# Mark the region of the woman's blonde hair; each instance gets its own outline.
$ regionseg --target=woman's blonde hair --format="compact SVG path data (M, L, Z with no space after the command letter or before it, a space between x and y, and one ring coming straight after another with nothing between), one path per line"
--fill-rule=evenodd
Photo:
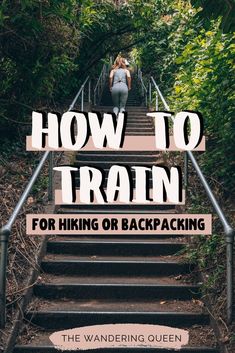
M115 61L113 67L112 65L112 69L125 68L126 68L125 58L124 58L120 56L118 57L117 57Z

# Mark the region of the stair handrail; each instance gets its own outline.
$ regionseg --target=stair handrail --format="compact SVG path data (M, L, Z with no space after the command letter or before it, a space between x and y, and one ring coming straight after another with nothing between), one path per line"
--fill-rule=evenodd
M148 91L146 86L143 80L143 74L140 68L139 67L137 74L139 80L141 85L142 93L142 94L145 98L145 103L147 107L148 101Z
M102 68L96 84L94 90L94 104L95 106L100 99L105 85L108 71L107 64L105 63Z
M208 183L197 161L194 156L193 152L189 151L185 151L185 164L184 168L186 175L186 180L188 175L188 158L190 159L195 170L200 180L211 203L220 221L221 221L226 238L226 260L227 282L227 320L229 324L232 322L233 314L233 289L234 285L233 281L233 248L235 231L231 225L228 221L211 188ZM159 87L153 77L151 75L149 88L151 91L151 84L152 83L156 91L156 97L159 96L166 110L170 111L169 105L167 103ZM156 100L156 110L158 110L158 97ZM151 104L151 92L149 91L150 102Z
M8 243L11 233L12 227L29 194L38 178L45 163L49 157L49 169L48 173L49 177L48 186L48 200L51 201L53 197L52 195L53 191L53 151L46 151L43 155L24 190L9 219L6 224L1 227L0 232L0 328L4 328L6 321L6 280L7 258ZM88 76L83 83L71 104L68 111L72 110L81 94L81 112L84 108L84 91L86 84L90 81ZM88 101L90 98L90 84L89 82Z
M81 94L81 101L80 110L83 111L84 109L84 103L85 89L87 82L88 84L88 103L92 102L91 101L91 83L90 76L87 76L85 80L81 86L74 99L69 107L69 110L67 111L71 111L74 107L77 101Z

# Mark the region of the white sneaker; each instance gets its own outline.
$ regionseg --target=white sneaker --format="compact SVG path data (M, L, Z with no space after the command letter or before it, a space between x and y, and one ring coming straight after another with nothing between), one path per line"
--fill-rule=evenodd
M119 111L118 107L114 107L113 110L113 111L116 115L117 116L119 112Z

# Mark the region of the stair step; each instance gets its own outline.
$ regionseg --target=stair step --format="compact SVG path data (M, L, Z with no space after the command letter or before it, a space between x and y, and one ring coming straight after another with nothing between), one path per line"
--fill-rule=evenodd
M144 129L150 129L154 130L154 127L152 123L147 117L143 116L139 116L133 115L135 116L128 116L127 121L127 128L130 127L136 128L139 129L143 128Z
M125 156L142 156L142 158L145 158L145 156L150 156L148 157L155 156L159 156L160 151L130 151L118 150L108 151L101 150L103 151L95 150L80 150L77 155L78 156L85 154L86 155L108 156L111 155L123 156L125 159Z
M57 212L59 214L77 214L82 215L105 214L121 214L125 215L128 211L128 214L139 214L141 205L137 205L131 207L130 208L128 204L126 207L119 207L120 205L114 205L107 207L100 205L93 205L95 206L87 205L60 205ZM175 214L175 208L171 205L164 205L162 206L154 205L150 208L141 208L141 214L145 214L147 215L151 214L155 215L166 214L166 209L168 214ZM137 235L134 232L133 235Z
M43 272L39 277L42 284L59 284L63 283L76 284L82 283L83 284L94 284L98 285L102 284L121 285L154 285L156 284L165 286L166 285L174 286L185 285L192 285L186 282L190 280L190 276L186 274L187 275L173 276L162 276L158 277L149 275L137 276L121 276L113 275L103 276L105 275L98 276L94 274L88 276L78 275L63 275L63 272L60 276ZM199 286L200 282L196 285ZM144 298L147 300L149 298Z
M132 125L137 125L145 124L152 127L153 128L154 126L152 122L148 116L147 117L145 113L132 113L127 112L127 124L130 123ZM113 113L111 112L103 112L102 115L105 113Z
M129 131L143 132L147 134L149 132L155 131L153 130L155 129L151 126L146 126L148 127L141 125L143 126L137 126L133 124L132 126L128 126L127 124L126 131L126 132Z
M125 164L128 162L132 164L137 162L138 163L143 161L143 158L145 160L145 164L150 163L156 163L158 158L158 156L154 155L134 155L126 155L125 157L121 154L120 156L117 152L117 154L94 154L88 154L82 153L84 154L78 154L76 157L76 161L85 161L88 163L92 162L105 163L111 164L111 162L115 162L120 161Z
M128 114L127 120L127 124L130 124L132 126L141 127L141 125L147 125L147 127L154 129L154 127L151 121L146 115L140 114L141 115L135 114Z
M153 126L148 120L146 123L146 118L140 117L142 118L138 118L138 121L136 117L130 118L128 117L127 123L127 127L129 128L134 127L139 128L139 129L143 127L150 129L153 129L151 130L155 131Z
M161 235L152 235L148 234L142 235L137 235L129 234L131 235L122 234L118 235L104 234L96 235L88 233L84 235L76 235L72 236L66 235L54 235L50 236L49 241L62 241L66 240L67 241L84 241L105 242L109 241L112 242L147 242L151 245L152 242L157 242L166 243L170 242L172 244L178 244L182 243L183 245L187 244L187 235L169 235L165 234Z
M127 300L143 300L143 298L148 298L150 300L164 299L165 300L172 299L189 300L193 298L200 298L200 285L178 284L152 284L146 283L142 284L134 283L129 283L132 281L128 278L126 280L120 278L119 283L102 283L102 278L90 278L86 280L90 283L83 283L84 279L75 277L73 278L69 277L64 279L60 278L56 283L46 283L36 284L34 287L34 294L38 297L49 299L69 298L72 299L91 299L93 300L98 299Z
M137 122L139 119L140 118L146 121L147 122L152 123L153 119L152 117L147 115L148 113L148 111L142 111L134 110L130 110L128 107L126 111L127 115L127 121L129 121L131 119L135 119Z
M88 257L76 257L63 255L49 255L42 261L41 266L44 272L55 274L82 275L115 275L120 276L124 275L137 276L148 275L146 276L161 275L170 275L187 274L190 270L190 265L169 259L162 260L160 257L149 257L145 259L143 256L139 257L134 256L128 257L121 256L117 257L100 256Z
M132 105L128 106L127 112L134 112L147 113L148 111L147 107L143 106L130 106ZM113 109L113 106L109 105L103 106L99 105L101 106L96 106L94 110L93 108L94 111L98 111L102 113L105 112L110 111L110 113Z
M87 165L99 168L99 167L102 168L107 169L114 165L113 161L100 160L96 160L88 159L90 160L79 161L79 166L87 166ZM159 165L163 164L163 162L162 160L157 162L157 161L151 165L150 165L144 161L139 161L137 162L133 161L131 162L127 160L123 160L121 164L125 166L126 165L130 167L133 166L142 166L151 168L154 165ZM77 163L75 161L74 166L77 167Z
M126 109L125 111L126 113L134 115L135 114L141 114L145 116L149 112L147 108L143 106L139 107L140 106L133 106L129 105ZM102 114L105 113L112 113L113 111L113 107L111 106L106 106L106 107L99 109L98 107L94 107L96 108L92 110L95 112L97 111ZM152 118L148 116L148 119L150 119Z
M151 119L152 118L146 115L149 112L147 108L146 110L146 107L140 107L143 109L139 109L139 106L133 106L129 105L126 109L125 111L128 115L129 117L129 114L133 115L133 116L137 114L140 115L142 115L149 119ZM113 113L113 107L109 106L105 106L107 107L100 109L96 107L93 110L94 112L99 111L99 113L103 114L104 113Z
M128 121L127 124L126 129L127 127L127 132L130 128L131 129L135 128L140 130L140 129L144 130L149 129L154 130L153 126L151 124L143 122Z
M175 213L175 209L174 205L170 204L165 204L161 205L155 204L140 205L136 204L100 204L102 205L94 204L88 204L66 205L64 204L59 208L58 213L64 214L68 214L73 213L73 214L96 213L125 213L147 213L151 212L157 214L164 213L167 209L167 213Z
M152 128L154 126L153 123L153 118L152 118L148 116L147 115L148 112L140 112L128 111L128 110L126 111L127 115L127 123L129 122L136 123L134 122L141 124L139 123L144 123L151 124ZM114 112L112 111L107 110L99 113L101 113L102 116L105 113L111 114Z
M132 129L136 129L138 131L145 131L146 133L146 130L153 131L154 131L154 129L152 125L150 124L146 124L145 122L141 122L129 121L126 126L126 131L128 131Z
M52 311L46 310L48 311L27 312L26 319L35 325L48 330L62 330L71 329L75 327L82 327L92 325L126 323L150 324L167 325L171 322L171 326L179 328L195 325L209 325L209 317L207 314L197 313L161 312L108 312L78 311L66 310Z
M155 242L143 241L118 241L82 240L67 241L67 240L60 241L52 240L47 243L47 250L49 253L64 254L91 255L105 255L112 254L112 256L126 255L133 256L140 255L144 256L153 255L167 255L174 254L179 251L182 250L185 244L166 242Z
M147 120L145 116L141 116L137 117L136 115L134 116L128 116L127 121L127 126L137 126L135 127L145 126L149 128L152 128L154 131L154 128L152 124L149 120Z
M22 345L22 346L17 345L14 350L13 353L53 353L60 352L62 351L56 349L50 345L46 345L42 346L37 344L36 346L26 345L27 346ZM149 348L130 348L116 348L112 348L111 353L143 353L147 352L160 353L176 353L176 350L172 349L166 350L167 349ZM215 348L203 347L189 347L187 348L182 348L181 347L180 352L185 353L219 353L219 350ZM84 352L89 353L107 353L111 351L108 349L93 349L91 350L87 350ZM74 349L73 351L66 350L66 353L74 353Z
M111 166L115 164L116 163L110 162L107 159L107 163L104 159L102 160L99 155L95 161L90 160L93 158L92 157L90 154L91 158L91 159L89 157L89 165L99 167L99 165L96 165L96 161L99 160L98 164L99 163L103 163L105 164L102 169L104 175L108 175ZM134 166L138 166L139 164L138 162L134 163L136 162L130 163L130 162L125 165L127 167L132 175L132 179L134 179L136 174L135 170L132 168L130 167ZM145 166L145 167L152 168L152 166L162 166L164 162L160 159L156 157L156 163L151 164L151 166L148 162L148 166L146 163ZM85 164L85 160L83 161L80 162L82 163L75 161L75 162L73 166L78 168L78 169ZM123 165L124 165L124 164L121 160L120 162L122 162L118 164ZM75 177L79 177L79 175L75 175Z
M46 311L53 312L61 311L66 312L66 311L79 312L94 312L92 313L101 312L105 313L108 312L113 312L117 313L130 312L139 313L141 307L141 312L151 313L156 312L163 313L167 312L176 314L177 313L187 313L191 313L200 314L204 313L201 305L201 301L193 300L170 300L164 301L155 299L151 301L145 299L137 301L126 301L120 300L112 301L112 299L106 300L101 299L97 300L89 299L91 300L71 300L64 298L60 300L47 300L35 297L34 297L31 303L31 307L35 307L39 311L48 312Z
M146 119L144 120L146 121L139 121L139 119L135 119L134 120L135 116L132 117L128 115L127 123L127 127L128 125L130 126L143 127L141 126L149 127L153 128L154 127L151 121Z
M127 131L125 135L128 136L153 136L155 135L154 131L148 132L147 134L144 132L140 132L134 131L136 132L130 131L131 132Z
M127 123L126 132L131 131L136 132L134 131L138 132L142 132L146 134L147 135L149 134L147 133L154 132L154 128L151 126L144 126L143 123L141 127L141 123L139 126L135 124L129 125Z

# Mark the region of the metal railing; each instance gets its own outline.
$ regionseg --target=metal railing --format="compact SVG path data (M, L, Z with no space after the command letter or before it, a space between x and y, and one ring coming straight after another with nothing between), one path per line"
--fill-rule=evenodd
M148 104L148 91L144 83L143 79L143 75L141 70L139 68L137 74L137 75L139 79L141 85L142 95L145 99L145 103L147 107Z
M223 211L209 185L199 165L191 151L186 151L184 154L184 168L185 186L187 189L188 183L188 160L190 159L193 166L200 180L211 203L223 227L224 232L226 237L226 253L227 295L227 320L229 324L232 322L233 312L233 259L233 250L234 238L235 232L231 225L228 221ZM159 97L164 107L168 111L170 111L169 105L167 103L163 95L155 81L151 75L149 83L149 89L146 95L149 99L149 107L152 103L152 94L155 90L155 107L156 111L160 108L158 103ZM142 71L139 77L141 83L143 81Z
M35 170L17 204L8 221L0 230L0 328L4 328L6 320L6 278L7 260L7 256L8 244L12 229L12 227L27 198L39 176L43 167L44 167L46 161L49 157L49 168L48 175L49 173L48 190L48 199L50 202L53 198L53 151L46 151L43 155L38 165ZM88 76L82 85L70 106L68 112L72 110L78 99L81 96L80 108L82 112L84 108L85 88L86 84L88 83L88 100L90 103L90 92L91 88L90 81Z
M104 64L102 68L101 72L94 89L94 102L93 100L94 105L98 104L101 98L103 91L104 88L106 83L107 83L108 71L109 71L108 66L107 64Z
M90 78L88 75L87 77L80 88L74 99L69 107L68 111L71 111L76 103L80 95L81 95L80 110L83 111L84 109L84 102L85 92L85 88L88 82L88 103L92 102L91 101L91 83Z

